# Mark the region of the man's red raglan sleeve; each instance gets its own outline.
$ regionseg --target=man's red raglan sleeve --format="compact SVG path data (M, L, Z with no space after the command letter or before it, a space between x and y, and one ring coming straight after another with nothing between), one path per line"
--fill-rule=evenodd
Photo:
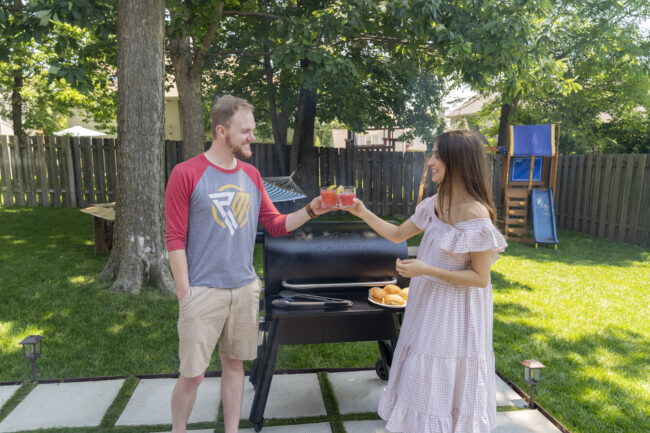
M190 197L193 189L191 178L182 168L176 165L171 174L166 188L165 201L166 229L166 242L168 251L178 250L186 248L186 243L188 226L189 206Z

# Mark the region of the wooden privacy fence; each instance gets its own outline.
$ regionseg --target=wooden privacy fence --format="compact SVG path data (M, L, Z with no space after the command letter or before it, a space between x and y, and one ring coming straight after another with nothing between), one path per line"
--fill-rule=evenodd
M85 207L97 203L115 202L116 180L116 140L108 138L44 137L23 137L22 142L16 137L1 136L0 141L0 180L2 204L6 206L29 205ZM379 150L319 148L317 152L320 185L340 184L357 185L357 194L372 211L384 216L406 217L413 213L416 206L425 157L423 152L388 152ZM275 146L267 144L252 143L253 156L249 162L256 166L263 176L279 176ZM167 178L176 164L182 160L182 141L165 141L165 169ZM500 158L490 158L491 171L497 174L493 177L498 183ZM425 197L435 192L435 188L430 180L425 187ZM288 163L290 146L286 146L282 156ZM498 191L498 184L493 190Z
M2 202L3 206L22 205L64 206L81 207L91 203L102 203L114 200L116 176L115 140L61 137L25 137L21 140L14 136L0 136L0 181Z
M650 159L647 154L610 154L608 155L562 155L559 160L557 190L554 198L557 224L560 228L584 233L614 241L631 243L646 247L650 246Z
M95 203L115 202L116 180L116 140L107 138L25 137L20 143L17 137L0 136L0 198L3 206L60 206L85 207ZM616 241L632 243L646 247L650 245L650 186L649 159L646 154L636 155L561 155L559 159L557 190L554 195L557 223L560 228L582 232ZM319 148L317 152L320 185L341 184L353 184L357 186L357 194L372 211L383 216L406 217L412 214L416 205L425 158L423 152L385 152L380 150ZM279 176L274 145L254 143L251 163L259 169L262 176ZM488 154L488 164L497 211L500 216L499 185L502 159L500 155ZM182 142L166 141L165 146L165 168L167 177L176 163L181 162ZM429 181L425 186L426 196L433 195L436 187ZM290 146L286 146L283 157L287 162Z

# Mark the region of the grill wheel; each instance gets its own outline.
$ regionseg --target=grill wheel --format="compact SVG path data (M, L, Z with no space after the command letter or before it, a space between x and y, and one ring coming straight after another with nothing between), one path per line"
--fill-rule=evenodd
M375 363L375 367L376 373L381 380L387 381L388 379L388 375L383 362L381 358Z

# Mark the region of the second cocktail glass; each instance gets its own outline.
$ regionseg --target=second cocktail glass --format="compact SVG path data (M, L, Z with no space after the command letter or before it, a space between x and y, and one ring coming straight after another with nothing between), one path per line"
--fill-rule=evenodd
M354 207L354 200L356 196L356 186L344 186L342 191L337 194L338 203L341 208L350 208Z

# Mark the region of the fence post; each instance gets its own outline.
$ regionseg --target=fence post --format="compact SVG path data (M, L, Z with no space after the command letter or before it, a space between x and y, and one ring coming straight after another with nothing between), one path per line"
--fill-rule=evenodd
M72 179L75 184L75 188L76 200L77 206L82 207L84 206L84 192L82 180L81 152L80 147L79 138L74 136L71 140L72 159L73 169L72 173L73 175Z
M41 192L41 204L46 207L49 206L49 193L48 176L44 153L44 136L35 136L33 139L33 143L36 151L35 154L35 165L37 177L40 182Z
M18 206L25 206L25 191L23 181L23 174L21 156L19 138L18 136L13 136L13 152L11 153L13 162L12 166L14 171L13 172L14 176L13 177L16 191L15 202Z
M76 182L75 180L77 176L75 168L73 151L72 150L71 140L68 136L62 139L62 147L65 157L66 174L65 185L64 185L67 191L67 201L71 207L76 207L79 205L77 199Z
M0 167L2 180L2 186L4 197L4 206L13 206L14 202L12 182L11 161L10 150L8 144L9 138L3 135L0 139L1 153L0 153L2 164Z

